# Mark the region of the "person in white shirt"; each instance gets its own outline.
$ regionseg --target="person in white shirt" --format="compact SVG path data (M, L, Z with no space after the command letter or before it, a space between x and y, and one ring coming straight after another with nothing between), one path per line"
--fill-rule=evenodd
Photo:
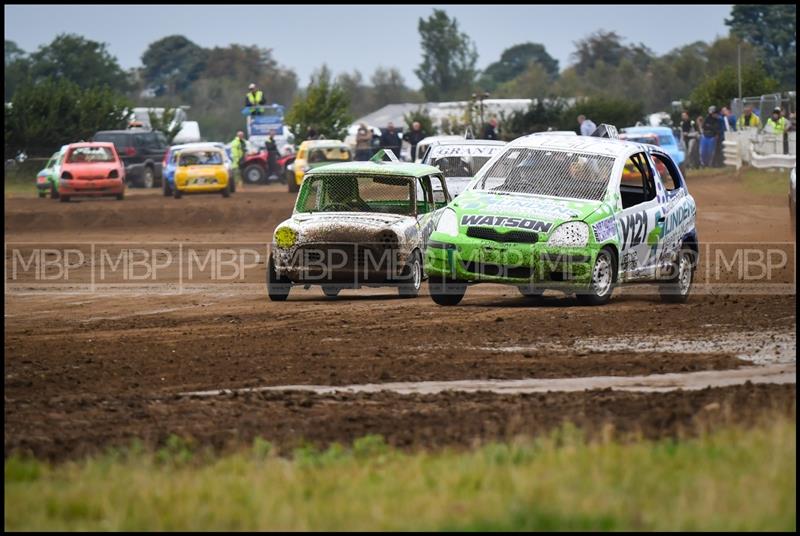
M595 129L597 128L594 122L587 118L582 114L577 117L577 120L580 126L580 131L581 135L586 136L590 136Z

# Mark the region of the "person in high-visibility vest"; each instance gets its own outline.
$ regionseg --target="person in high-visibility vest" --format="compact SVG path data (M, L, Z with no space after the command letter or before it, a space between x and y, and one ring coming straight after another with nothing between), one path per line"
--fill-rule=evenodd
M232 180L236 181L239 176L239 183L243 185L243 181L241 177L241 164L247 152L245 139L244 138L244 131L238 131L235 138L231 141L231 166L233 174Z
M745 127L760 127L761 125L759 117L755 114L753 112L752 106L747 105L749 106L745 106L743 114L738 117L737 122L737 130L741 130Z
M258 90L255 84L251 83L249 86L249 91L246 95L245 102L245 106L250 107L250 111L251 115L259 115L264 112L260 108L260 106L264 106L266 102L262 91Z
M771 132L776 135L782 136L788 127L788 122L785 117L782 116L782 111L780 107L776 107L773 111L771 117L768 119L765 127L767 131Z

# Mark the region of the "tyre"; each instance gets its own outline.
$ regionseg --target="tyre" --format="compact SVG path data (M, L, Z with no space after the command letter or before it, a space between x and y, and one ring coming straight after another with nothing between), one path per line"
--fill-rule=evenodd
M175 199L181 199L183 194L183 192L176 187L172 191L174 200Z
M616 265L616 260L615 256L611 250L604 248L598 253L593 266L590 288L576 293L576 298L581 305L601 305L607 303L613 294Z
M418 296L421 285L423 273L422 266L422 260L419 251L415 250L411 260L404 268L402 276L403 280L398 287L398 291L399 297L403 299L414 298Z
M242 174L243 180L249 184L257 184L263 182L265 178L265 173L262 167L256 164L250 164L243 169Z
M125 195L123 191L122 193L118 194L115 195L116 200L120 201L124 200Z
M47 192L42 190L39 190L38 193L38 198L44 198L47 196Z
M59 198L59 194L58 190L55 186L51 184L50 191L50 199L57 199Z
M225 187L221 190L222 197L227 198L229 198L231 193L231 189L230 182L228 182Z
M292 284L290 280L284 276L279 277L276 272L273 258L270 253L270 256L267 268L267 288L269 299L272 301L286 301L290 292Z
M334 285L322 285L322 290L325 296L330 298L337 297L342 288Z
M687 301L690 293L697 262L697 255L693 250L685 248L680 251L677 260L673 266L676 276L672 279L659 285L659 293L662 301L669 303L683 303Z
M291 193L295 193L299 191L299 185L297 184L295 176L293 174L289 177L287 177L288 187L288 191Z
M162 181L162 187L163 195L164 197L168 197L172 195L172 190L169 185L169 184L165 177Z
M142 175L141 182L142 187L148 189L153 188L155 183L155 179L154 172L152 168L148 166L146 166L143 171Z
M429 279L429 290L432 300L439 305L446 306L453 306L458 304L464 297L466 290L466 284L449 281L439 277Z
M60 195L59 200L60 198L60 202L65 203L70 201L70 196L62 195Z

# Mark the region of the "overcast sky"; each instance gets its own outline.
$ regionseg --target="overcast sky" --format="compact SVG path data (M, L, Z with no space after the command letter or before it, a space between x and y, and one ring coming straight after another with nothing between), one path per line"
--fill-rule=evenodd
M51 5L33 6L5 5L5 39L13 40L26 52L34 51L62 32L76 33L107 44L124 69L140 66L142 53L151 42L171 34L181 34L203 47L224 46L235 43L271 48L278 62L295 70L302 85L306 85L312 71L326 62L335 73L359 69L367 80L377 66L398 67L410 87L419 88L420 83L413 71L421 61L420 41L417 26L419 18L429 16L435 6L444 9L475 42L479 54L478 67L483 68L497 60L504 49L526 41L543 43L550 54L558 60L561 69L569 64L575 41L599 29L614 30L629 42L643 43L659 54L697 40L709 41L727 34L724 18L730 15L731 5L638 6L634 5L596 6L443 5L375 6L343 5L261 6L243 5L153 6Z

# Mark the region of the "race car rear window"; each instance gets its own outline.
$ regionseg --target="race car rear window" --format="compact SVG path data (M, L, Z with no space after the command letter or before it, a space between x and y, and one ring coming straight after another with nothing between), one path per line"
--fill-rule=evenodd
M299 196L297 208L298 212L376 212L409 215L414 213L413 198L415 181L406 177L384 176L333 175L310 177L306 178Z
M67 159L67 163L106 163L115 161L115 157L113 151L107 147L79 147L74 149L73 149Z
M610 178L615 159L611 157L585 153L539 149L518 148L509 150L488 169L482 171L472 186L472 189L502 193L516 193L591 200L600 200L604 197Z
M446 156L448 157L435 158L431 161L431 165L438 167L442 172L446 178L459 177L473 177L491 157L489 156Z

